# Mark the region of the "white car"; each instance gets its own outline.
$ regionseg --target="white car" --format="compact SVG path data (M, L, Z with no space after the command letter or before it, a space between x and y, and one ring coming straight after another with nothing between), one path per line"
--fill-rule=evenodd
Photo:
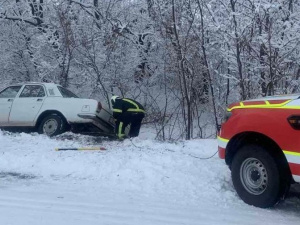
M100 102L92 99L83 99L76 96L75 94L59 85L52 83L26 83L24 84L12 85L4 89L0 93L0 128L33 128L40 133L43 133L52 136L60 134L68 130L84 133L85 132L90 132L110 136L114 134L114 121L111 110L107 107L103 107Z

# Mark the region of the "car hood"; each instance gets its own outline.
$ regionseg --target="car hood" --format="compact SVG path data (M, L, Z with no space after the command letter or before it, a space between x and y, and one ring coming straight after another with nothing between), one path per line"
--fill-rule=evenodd
M284 95L270 96L262 98L253 99L251 100L247 100L239 102L234 103L228 106L227 111L231 111L235 109L239 109L256 108L275 108L284 106L293 100L297 99L299 98L299 94L295 94L293 95Z

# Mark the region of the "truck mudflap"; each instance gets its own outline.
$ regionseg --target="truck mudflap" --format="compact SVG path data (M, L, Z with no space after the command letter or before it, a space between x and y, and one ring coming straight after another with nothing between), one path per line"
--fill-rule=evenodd
M225 139L219 136L217 137L218 143L218 152L219 156L221 159L225 159L225 155L226 147L229 141L228 139Z
M289 164L290 169L293 177L296 182L300 182L300 153L296 152L294 152L283 150L284 153L287 160Z

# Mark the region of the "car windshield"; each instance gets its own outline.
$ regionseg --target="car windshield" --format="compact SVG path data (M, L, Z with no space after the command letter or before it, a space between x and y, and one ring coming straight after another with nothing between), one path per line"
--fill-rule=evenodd
M61 94L64 98L80 98L72 92L65 88L58 86L58 88Z
M19 91L22 86L13 86L9 87L4 90L0 93L0 98L15 98Z

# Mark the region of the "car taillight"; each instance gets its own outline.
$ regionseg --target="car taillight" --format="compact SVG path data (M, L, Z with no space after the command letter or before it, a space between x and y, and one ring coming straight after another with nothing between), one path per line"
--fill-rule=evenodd
M100 111L102 109L102 105L99 101L98 103L98 110Z
M287 119L289 123L294 129L299 130L300 130L300 116L295 116L297 115L288 117L288 119Z

